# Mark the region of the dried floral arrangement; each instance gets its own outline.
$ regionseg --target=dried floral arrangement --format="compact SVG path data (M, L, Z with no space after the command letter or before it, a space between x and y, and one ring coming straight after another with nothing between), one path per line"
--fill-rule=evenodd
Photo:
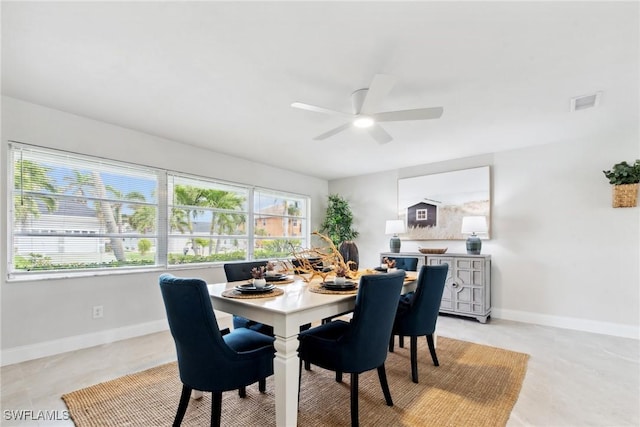
M386 257L383 258L383 263L387 265L387 268L395 268L396 264L396 260L394 259L390 259Z
M320 277L325 282L328 275L334 275L351 279L355 279L359 277L360 273L353 271L350 267L353 262L351 261L346 262L333 242L330 237L316 231L311 234L318 237L328 244L328 247L313 247L309 249L302 249L298 250L292 247L292 255L300 266L295 267L298 272L310 274L309 278L302 276L307 283L316 277ZM332 267L330 271L319 271L315 266L319 264ZM313 264L309 259L314 259Z
M256 267L252 268L251 273L252 277L255 279L263 279L264 277L265 271L265 267L263 266L259 266L261 267Z

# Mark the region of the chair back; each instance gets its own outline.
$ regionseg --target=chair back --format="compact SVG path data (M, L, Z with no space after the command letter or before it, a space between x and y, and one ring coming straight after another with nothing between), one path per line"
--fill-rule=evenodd
M410 336L419 336L432 334L435 332L436 324L448 270L448 263L435 266L422 266L419 275L416 291L407 314L403 318L399 319L394 328L394 332L402 332L403 335Z
M252 278L251 271L254 267L266 266L267 262L265 261L255 261L251 262L247 262L229 263L224 264L224 268L227 282L230 282L246 280Z
M361 277L350 329L342 338L342 366L346 367L345 372L363 372L381 366L386 360L388 344L390 339L399 296L403 285L405 274L404 270L387 274L365 275Z
M230 376L234 368L234 360L236 353L224 342L215 317L206 284L203 280L192 278L177 278L169 274L162 274L159 279L159 284L163 298L170 330L174 340L176 348L180 376L182 383L196 390L209 391L225 391L237 388L236 382Z
M417 271L418 258L404 257L386 257L390 260L396 260L396 268L401 269L407 271Z

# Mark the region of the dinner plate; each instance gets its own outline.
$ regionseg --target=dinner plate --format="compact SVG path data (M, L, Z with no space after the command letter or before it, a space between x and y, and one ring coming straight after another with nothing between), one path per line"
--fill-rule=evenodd
M348 281L343 284L336 284L336 283L332 281L327 281L329 282L324 282L323 281L322 286L330 290L352 290L356 288L356 283L354 282L350 282Z
M281 275L271 276L265 276L265 278L267 282L272 281L282 281L287 279L287 275L285 274L279 274Z
M274 289L276 287L273 285L267 285L263 287L256 287L252 284L246 284L242 285L237 285L234 289L242 293L261 293L268 292Z

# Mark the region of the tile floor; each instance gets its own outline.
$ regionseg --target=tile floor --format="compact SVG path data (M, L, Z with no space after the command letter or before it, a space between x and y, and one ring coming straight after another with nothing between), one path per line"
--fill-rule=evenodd
M519 399L512 413L508 426L580 427L591 426L611 427L640 425L640 341L628 339L495 319L483 325L474 320L445 316L441 316L438 322L439 335L523 352L531 355L527 373ZM164 363L175 359L175 350L169 332L163 332L3 367L0 371L2 416L0 426L47 426L64 427L74 425L71 421L19 422L8 419L13 410L60 411L60 419L66 408L60 397L64 393ZM230 317L219 318L221 328L229 325Z

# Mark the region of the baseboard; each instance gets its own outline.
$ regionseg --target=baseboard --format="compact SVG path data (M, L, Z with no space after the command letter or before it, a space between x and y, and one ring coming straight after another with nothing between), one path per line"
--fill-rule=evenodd
M636 339L640 339L640 327L636 326L607 322L594 321L592 320L542 314L515 310L500 309L493 307L491 316L497 318L541 325L581 331Z
M16 347L3 350L0 356L0 366L9 365L48 356L95 346L163 331L169 329L165 319L156 321L93 333L80 335L29 345ZM493 307L491 316L497 318L541 325L636 339L640 339L640 328L635 326L550 315L514 310L500 309ZM225 317L229 314L216 312L218 318Z
M93 333L73 336L34 344L10 348L2 351L0 361L0 366L4 366L44 357L50 356L62 353L105 344L112 342L163 331L168 329L168 322L164 319L161 320Z
M4 366L44 357L95 346L163 331L168 330L168 324L166 319L160 320L92 333L68 337L29 345L10 348L2 351L0 355L0 366ZM226 313L215 311L216 317L219 320L231 316Z

